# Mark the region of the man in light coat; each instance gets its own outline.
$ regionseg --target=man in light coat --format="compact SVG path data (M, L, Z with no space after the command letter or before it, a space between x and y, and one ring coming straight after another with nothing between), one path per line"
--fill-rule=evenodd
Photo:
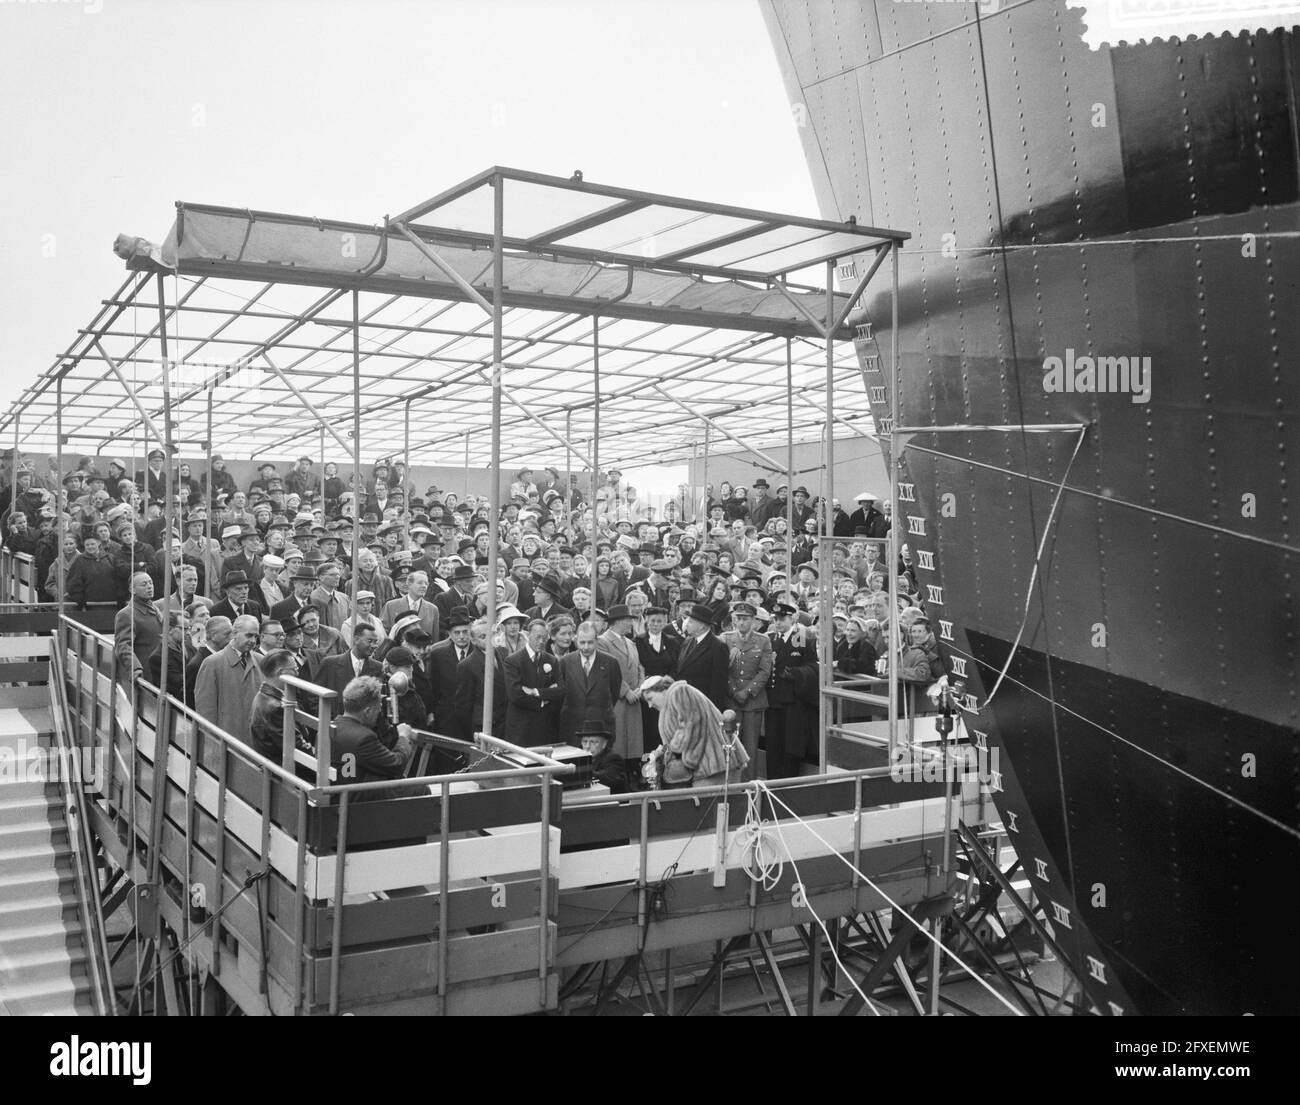
M614 751L631 764L639 761L644 752L643 728L639 688L645 676L636 645L630 636L633 621L629 606L618 603L609 609L609 627L597 640L598 651L611 657L619 666L621 678L619 697L614 707Z
M195 709L198 714L230 735L251 745L250 726L253 706L262 682L261 676L250 654L259 641L260 631L258 619L245 614L234 621L230 641L222 650L204 660L199 670L195 688Z

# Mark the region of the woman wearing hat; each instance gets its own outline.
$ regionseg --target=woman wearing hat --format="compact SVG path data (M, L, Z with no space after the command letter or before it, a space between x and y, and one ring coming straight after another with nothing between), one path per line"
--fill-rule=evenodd
M647 702L657 711L661 746L653 753L660 765L659 776L667 786L703 788L738 783L750 759L740 741L724 733L723 714L703 693L686 683L662 676L645 679L640 689Z

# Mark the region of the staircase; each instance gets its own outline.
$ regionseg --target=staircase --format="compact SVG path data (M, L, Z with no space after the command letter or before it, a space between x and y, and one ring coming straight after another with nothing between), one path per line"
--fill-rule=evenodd
M45 781L55 761L53 723L49 706L16 706L16 702L33 702L33 689L48 697L48 688L0 686L0 1015L94 1015L95 1007L78 905L74 860L60 783ZM46 652L49 638L31 637L32 654ZM13 657L14 637L4 637L5 651Z

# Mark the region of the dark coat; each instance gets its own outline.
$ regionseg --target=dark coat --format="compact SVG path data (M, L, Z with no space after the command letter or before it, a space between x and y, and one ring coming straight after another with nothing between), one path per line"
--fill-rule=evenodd
M470 656L458 666L456 688L453 712L458 732L451 734L469 740L483 727L483 700L486 666L485 653L472 647ZM504 731L507 705L505 681L503 670L504 650L496 649L494 660L493 683L493 735L500 737Z
M725 709L728 675L730 662L728 648L722 640L708 632L699 643L692 639L684 642L679 653L676 678L694 687L706 696L720 710Z
M81 609L90 603L117 602L118 591L113 562L107 555L95 559L80 553L69 568L65 580L66 600Z
M335 692L338 697L333 700L331 710L336 715L342 712L341 697L344 689L354 679L353 656L349 653L323 658L313 671L312 682ZM382 678L383 666L372 659L367 659L363 664L362 675Z
M232 620L241 615L236 613L232 604L228 598L224 598L211 608L210 615L214 617L223 616ZM257 617L260 621L265 613L263 606L252 596L250 590L250 596L242 605L244 615Z
M554 743L560 702L564 699L564 690L559 684L559 661L549 652L540 652L535 661L531 659L525 647L506 657L504 664L507 701L505 740L525 747ZM539 689L539 698L524 693L524 687Z
M620 697L622 685L622 673L618 662L609 655L598 652L594 655L590 677L584 672L581 655L576 650L561 659L559 664L560 682L564 692L560 714L558 735L559 739L578 746L579 742L575 732L582 721L597 721L607 726L610 733L614 732L614 708Z
M310 599L301 600L291 594L290 596L272 606L270 613L272 619L279 621L292 614L296 617L302 610L312 606Z
M193 707L193 699L186 678L190 656L181 654L175 649L169 649L166 693L189 706ZM156 686L161 686L162 651L160 647L149 656L145 666L147 679Z
M434 716L432 724L434 733L451 736L458 735L454 707L457 684L457 670L460 662L453 643L449 639L439 643L430 649L425 661L425 672L430 690L430 709Z
M406 758L384 742L376 732L353 718L343 715L335 723L331 746L332 765L338 771L338 783L361 783L400 778L406 766ZM353 800L375 800L402 796L400 787L358 794Z

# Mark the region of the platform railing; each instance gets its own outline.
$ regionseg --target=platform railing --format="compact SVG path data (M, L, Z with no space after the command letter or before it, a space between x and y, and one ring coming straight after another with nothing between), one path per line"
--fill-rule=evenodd
M78 909L85 941L91 952L87 957L87 969L91 979L95 1011L98 1016L115 1016L118 1012L116 995L112 987L107 939L95 860L96 850L87 812L85 794L85 758L72 740L65 721L67 717L66 689L64 680L53 676L50 680L52 722L60 764L60 784L69 826L77 885Z
M550 1008L558 987L554 963L554 860L559 848L557 779L573 767L486 736L474 747L521 757L528 765L369 783L328 782L329 691L300 681L291 693L306 691L323 703L314 720L321 755L301 779L291 753L276 764L141 678L129 687L116 684L111 640L64 617L53 659L66 682L70 732L78 747L104 749L107 768L87 813L96 833L134 881L157 888L156 899L169 926L184 937L190 953L246 1011L338 1012L348 1006L384 1004L387 985L396 999L419 1002L420 979L402 971L405 962L417 963L436 933L438 962L433 1012L466 1007L492 1012L494 976L510 968L513 982L498 988L510 1010ZM536 991L523 996L524 944L533 939ZM397 786L409 797L374 800L375 792ZM519 848L535 831L540 841L537 855ZM436 887L436 913L422 904L430 898L430 874ZM491 783L498 789L470 792L457 785ZM405 888L407 893L374 898L373 891ZM286 719L301 720L304 712L286 709ZM204 912L191 924L191 905Z

